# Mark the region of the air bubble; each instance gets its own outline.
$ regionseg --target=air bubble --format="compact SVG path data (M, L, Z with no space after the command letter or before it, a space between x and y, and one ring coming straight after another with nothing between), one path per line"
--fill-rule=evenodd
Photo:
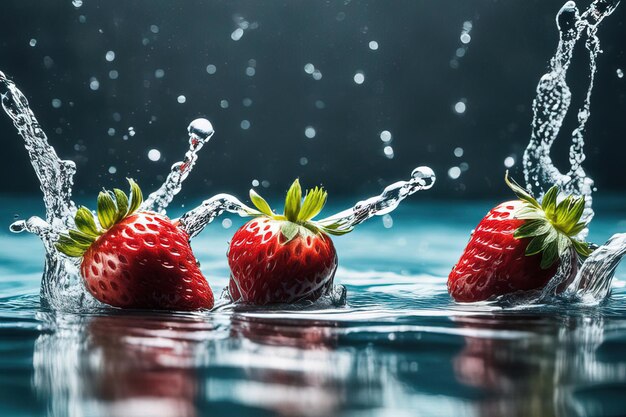
M217 67L215 65L211 64L210 64L206 66L206 72L211 75L215 74L217 70Z
M307 126L305 129L304 133L307 138L311 139L315 137L316 135L316 129L311 126Z
M155 149L150 149L148 152L148 156L149 160L154 161L154 162L159 161L161 157L161 153L159 150Z

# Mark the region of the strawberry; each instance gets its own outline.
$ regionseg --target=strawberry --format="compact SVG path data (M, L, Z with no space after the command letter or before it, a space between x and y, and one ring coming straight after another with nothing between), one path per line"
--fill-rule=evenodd
M541 204L524 189L508 177L508 172L505 181L517 196L518 200L504 202L490 211L476 227L460 259L451 272L448 279L448 291L455 300L461 302L472 302L485 300L495 296L530 290L542 289L555 275L562 262L569 262L570 277L565 277L564 282L573 279L577 269L577 256L566 257L567 252L573 249L579 256L587 257L591 251L588 244L575 238L588 225L581 218L585 205L584 197L575 198L568 196L557 204L559 190L557 186L552 187L544 196Z
M306 300L313 301L327 293L332 286L338 260L334 245L328 234L338 235L346 233L335 229L333 225L321 225L312 220L322 209L327 199L327 192L317 187L307 192L303 201L299 181L295 180L287 194L283 215L276 215L265 200L252 190L250 192L251 201L262 214L241 227L232 238L227 255L231 273L229 292L234 301L240 301L260 305L275 303L290 303Z
M146 309L184 310L209 309L213 307L214 301L211 289L201 272L190 247L188 234L179 228L167 217L156 213L138 210L143 200L141 190L134 181L129 180L131 188L130 200L123 191L116 189L112 192L103 191L98 195L97 224L91 211L85 207L78 208L75 218L76 229L60 235L56 245L57 249L67 256L81 258L80 270L86 289L99 301L116 307Z

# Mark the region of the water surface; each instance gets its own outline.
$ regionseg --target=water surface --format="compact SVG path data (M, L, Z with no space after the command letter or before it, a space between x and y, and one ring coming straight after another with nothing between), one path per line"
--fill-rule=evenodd
M41 309L38 296L44 256L42 245L35 236L11 234L6 227L0 228L0 416L29 416L333 416L617 416L626 414L626 268L618 269L611 298L602 307L542 306L508 309L485 305L455 305L446 293L446 276L469 238L469 232L495 201L469 202L426 202L413 198L383 222L379 217L346 236L335 238L340 261L336 279L348 289L348 307L318 311L225 311L213 314L195 314L98 311L85 315L54 313ZM215 222L193 241L193 248L216 295L227 283L226 242L243 220L233 216L230 230ZM589 239L601 244L615 232L626 230L626 198L598 199ZM7 226L17 214L32 215L42 200L2 196L0 223Z

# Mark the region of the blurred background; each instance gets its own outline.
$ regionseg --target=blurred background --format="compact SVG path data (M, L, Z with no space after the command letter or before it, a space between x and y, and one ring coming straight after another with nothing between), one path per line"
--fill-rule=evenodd
M564 1L384 1L165 1L25 0L4 2L0 16L0 67L24 92L59 155L77 162L76 196L92 200L100 187L125 186L125 176L137 178L146 193L161 184L173 162L181 159L187 148L186 125L196 117L208 117L216 131L176 203L180 204L225 191L245 198L250 187L256 185L262 194L282 194L296 176L307 186L323 184L334 197L361 197L379 193L382 186L407 177L417 165L430 165L438 175L438 184L419 198L482 198L508 195L502 179L507 166L521 179L520 160L530 135L531 107L537 83L558 43L554 17ZM625 8L621 6L599 32L602 47L586 137L587 160L584 165L601 193L622 192L626 186L622 176L626 105ZM0 130L4 150L0 154L0 193L38 193L37 183L21 141L7 116L1 115ZM584 48L578 49L569 81L573 92L573 107L582 103L588 80L588 62ZM564 171L574 115L570 114L553 155Z

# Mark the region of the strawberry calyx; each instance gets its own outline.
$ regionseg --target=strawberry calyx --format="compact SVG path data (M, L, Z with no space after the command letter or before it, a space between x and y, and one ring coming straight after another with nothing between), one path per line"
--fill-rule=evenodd
M55 246L62 253L70 257L82 257L87 250L95 240L109 229L138 210L143 201L142 191L133 179L127 179L130 185L130 192L128 197L120 188L112 191L105 190L99 193L97 200L97 207L96 214L98 222L96 222L93 212L82 205L76 212L74 220L76 228L60 234Z
M523 204L521 208L516 211L514 215L516 219L524 220L523 224L515 230L514 235L516 239L531 238L524 255L529 256L537 254L542 254L540 265L542 269L550 269L554 262L572 248L582 257L587 257L591 254L592 250L587 243L577 237L579 233L587 227L587 222L581 220L585 206L584 196L574 197L570 195L557 202L560 190L556 184L546 192L541 202L537 201L529 192L512 179L510 179L507 171L505 177L505 181Z
M321 187L317 187L307 190L303 199L302 194L302 189L298 179L296 179L287 192L283 214L277 214L272 210L267 201L252 189L250 191L250 198L254 206L258 209L262 216L265 216L277 221L281 222L281 232L285 239L284 245L299 235L307 236L312 235L316 235L322 232L333 235L340 235L348 233L349 231L337 229L339 225L333 224L326 224L322 225L312 220L322 211L327 199L327 192Z

